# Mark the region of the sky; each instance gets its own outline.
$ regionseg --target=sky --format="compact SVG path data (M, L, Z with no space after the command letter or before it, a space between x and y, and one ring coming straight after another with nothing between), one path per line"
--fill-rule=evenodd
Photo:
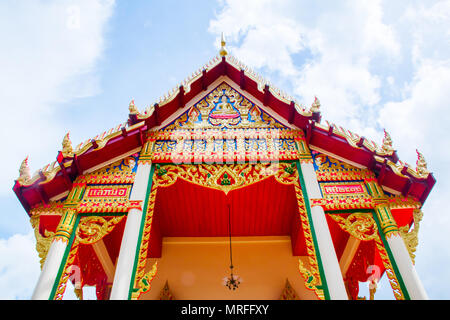
M430 299L449 299L450 264L450 222L446 201L450 196L450 133L447 129L450 117L447 104L450 99L450 0L407 1L357 0L329 1L271 0L169 1L72 0L6 0L0 2L0 116L3 121L0 128L2 155L0 159L0 201L3 209L0 215L0 299L29 299L36 284L40 271L33 232L27 215L12 191L21 161L28 155L32 173L55 159L64 135L69 132L74 146L126 121L129 101L133 98L138 109L144 110L218 54L220 34L224 31L229 52L277 87L288 93L304 106L310 106L316 95L321 101L322 119L330 121L378 143L382 142L383 128L389 132L401 160L415 167L417 149L422 152L437 182L423 207L424 216L420 225L419 244L416 253L416 269ZM389 285L383 282L375 298L392 299Z

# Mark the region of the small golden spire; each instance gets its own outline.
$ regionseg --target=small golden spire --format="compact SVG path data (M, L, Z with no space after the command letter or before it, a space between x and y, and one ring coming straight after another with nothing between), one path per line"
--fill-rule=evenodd
M21 183L23 183L31 179L30 168L29 170L28 161L28 155L22 162L20 167L19 170L19 176L18 181Z
M66 132L68 133L64 136L62 144L62 153L64 157L72 157L73 155L73 151L72 144L69 137L69 132Z
M224 34L222 31L221 38L221 43L220 56L224 57L224 55L225 57L228 53L225 47L226 43L224 36Z
M129 110L130 114L134 115L139 113L137 107L135 105L134 100L133 98L130 102L129 106Z
M416 148L416 152L418 157L416 164L416 172L420 175L427 175L429 172L427 168L427 163L422 153L420 153Z
M320 111L320 107L321 105L319 99L315 96L314 102L312 103L310 111L314 113Z
M393 151L393 143L391 138L388 132L384 129L384 137L382 142L382 146L381 148L383 152L389 153Z

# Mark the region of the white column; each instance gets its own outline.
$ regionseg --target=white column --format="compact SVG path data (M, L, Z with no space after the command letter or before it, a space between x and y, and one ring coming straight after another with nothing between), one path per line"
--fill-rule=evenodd
M34 300L46 300L50 299L50 296L58 274L64 255L65 251L67 247L67 242L60 239L57 239L52 242L45 261L39 278L31 299Z
M142 210L136 209L131 209L128 213L123 235L116 269L110 299L113 300L124 300L128 299L136 254L138 244L141 223L143 216ZM151 167L151 163L139 163L138 166L132 191L130 196L130 200L141 200L144 204L147 191L148 181L150 177Z
M318 243L318 247L327 285L331 300L347 300L348 298L339 264L324 211L321 206L315 206L311 208L312 222L314 227L315 235ZM322 196L315 171L312 163L307 162L300 164L306 190L306 192L311 204L311 199L317 199L322 198Z
M398 268L411 300L429 300L428 296L419 278L403 239L399 232L392 232L386 236L386 239L395 261L394 261Z

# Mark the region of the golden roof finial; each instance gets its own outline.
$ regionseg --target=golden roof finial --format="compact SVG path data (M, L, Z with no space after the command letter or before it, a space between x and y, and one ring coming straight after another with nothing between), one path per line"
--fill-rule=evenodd
M315 96L314 102L312 103L310 111L314 113L314 112L318 112L320 111L320 107L321 105L319 99Z
M19 169L19 176L18 181L21 183L23 183L31 179L30 168L29 170L28 161L28 155L22 162Z
M134 100L133 98L130 102L129 106L129 110L130 114L134 115L139 113L137 107L135 105Z
M73 151L72 144L69 137L69 132L66 132L68 133L64 136L62 144L62 153L64 157L72 157L73 155Z
M388 132L384 129L384 137L382 142L382 146L381 148L383 152L389 153L393 151L393 143L391 138Z
M224 55L225 57L228 53L225 47L226 43L224 36L224 34L222 31L221 38L221 43L220 56L224 57Z
M420 175L427 175L429 172L427 168L427 164L424 157L422 153L420 153L416 148L416 152L418 157L416 164L416 172Z

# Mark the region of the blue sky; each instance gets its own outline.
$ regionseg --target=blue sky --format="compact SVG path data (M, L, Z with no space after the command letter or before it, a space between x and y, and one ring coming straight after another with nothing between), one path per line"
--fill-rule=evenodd
M11 190L21 161L28 155L32 172L54 160L64 135L68 130L75 145L127 120L129 102L133 97L140 111L152 104L217 54L220 34L225 31L230 53L308 107L316 94L321 99L323 119L333 122L377 142L381 142L383 127L388 130L401 159L415 167L417 148L423 153L438 182L423 208L424 216L420 229L416 263L417 271L431 299L449 299L450 271L445 267L450 262L449 233L450 219L445 210L450 193L448 187L450 158L448 124L450 119L447 105L450 100L450 1L359 1L279 1L269 0L247 1L230 0L214 1L128 1L99 0L61 1L18 1L0 2L0 98L3 123L0 129L2 144L0 202L3 208L0 221L0 299L29 299L39 274L38 260L34 248L34 237L26 214ZM392 298L387 283L377 293L378 298Z

